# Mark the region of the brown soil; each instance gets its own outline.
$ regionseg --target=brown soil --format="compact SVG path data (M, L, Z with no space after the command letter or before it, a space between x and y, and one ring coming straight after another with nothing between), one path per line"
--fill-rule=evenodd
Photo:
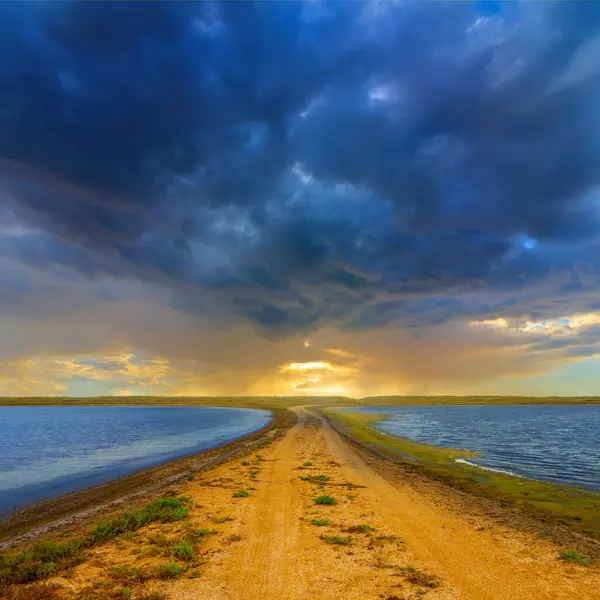
M419 598L442 600L599 600L600 570L597 565L587 568L563 563L558 557L563 548L531 531L498 520L447 487L407 475L402 469L351 446L320 416L299 407L297 424L283 437L257 454L232 460L177 486L177 492L192 498L191 527L217 529L197 543L197 557L185 575L176 581L151 580L142 584L131 584L134 600L143 592L158 591L175 600L199 599L214 600L365 600L415 600ZM172 541L185 536L187 524L151 525L127 539L119 539L90 550L90 560L53 582L62 585L59 598L112 598L110 566L125 564L145 567L150 571L168 560L156 536ZM320 507L313 499L321 494L336 497L337 505ZM300 477L324 475L331 479L321 484ZM249 488L249 498L233 498L235 491ZM311 523L315 519L329 519L332 524L319 527ZM347 540L347 546L327 543ZM234 519L217 523L224 516Z

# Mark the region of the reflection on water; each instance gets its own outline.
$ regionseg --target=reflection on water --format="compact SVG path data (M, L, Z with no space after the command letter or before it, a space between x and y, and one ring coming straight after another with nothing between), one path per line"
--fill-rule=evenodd
M469 459L472 464L525 477L575 485L600 490L600 405L553 405L487 406L434 406L366 407L355 410L390 415L390 420L377 423L377 427L384 432L439 446L461 448L481 452L481 457Z
M5 510L62 493L100 483L164 461L210 448L255 431L268 423L271 417L269 411L207 407L0 407L0 510Z

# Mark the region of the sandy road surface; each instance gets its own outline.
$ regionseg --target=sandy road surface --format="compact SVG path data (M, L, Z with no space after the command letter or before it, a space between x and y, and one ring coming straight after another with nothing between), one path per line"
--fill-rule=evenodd
M192 497L196 505L192 513L194 527L214 527L218 531L200 544L199 551L204 560L194 580L184 577L174 582L153 582L146 584L173 599L243 600L363 600L370 599L405 600L421 598L441 600L600 600L600 568L566 565L557 559L560 549L548 541L501 525L451 503L401 478L383 478L337 435L321 417L305 409L298 409L298 423L281 440L251 456L223 465L180 487L180 492ZM152 526L144 536L99 548L90 562L80 566L63 584L80 594L81 588L104 576L109 565L117 563L140 564L155 560L144 546L147 533L159 531L165 536L181 535L183 524ZM325 494L337 498L334 506L316 506L314 497ZM347 545L331 544L321 536L340 537ZM320 475L331 478L323 483L300 479ZM235 490L250 489L249 497L233 498ZM312 522L316 519L327 519L332 523L319 527ZM368 524L362 531L350 528Z

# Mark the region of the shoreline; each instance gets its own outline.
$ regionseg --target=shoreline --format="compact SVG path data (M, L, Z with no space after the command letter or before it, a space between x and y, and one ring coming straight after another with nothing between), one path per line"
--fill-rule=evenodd
M20 546L49 535L56 539L67 538L80 528L82 522L88 522L90 518L101 520L122 512L124 504L129 508L142 504L162 491L185 480L189 476L215 467L250 452L264 441L277 439L296 422L294 413L286 409L261 407L273 413L270 422L259 430L213 448L178 458L96 485L64 494L19 508L6 514L0 514L0 552Z
M548 536L561 544L570 539L586 546L595 556L600 557L600 492L592 491L577 487L518 477L469 465L461 460L467 456L477 454L467 450L439 447L425 444L382 432L371 424L375 421L383 419L386 415L352 413L344 411L342 406L320 411L335 431L354 447L360 449L381 461L391 462L404 471L443 485L465 495L465 500L485 501L494 506L509 510L525 529L531 529L531 520L543 527Z
M99 525L90 519L80 527L78 535L58 544L33 545L24 552L6 553L1 581L9 599L40 598L47 600L103 600L126 598L138 600L229 600L233 598L301 600L307 598L356 600L434 597L440 600L529 600L537 597L546 600L597 600L600 578L600 544L571 532L561 540L552 539L559 527L543 524L500 504L466 493L409 469L390 456L380 455L334 430L322 412L306 407L296 408L297 422L274 442L254 445L254 451L238 455L192 478L184 478L137 511L125 505L119 515Z

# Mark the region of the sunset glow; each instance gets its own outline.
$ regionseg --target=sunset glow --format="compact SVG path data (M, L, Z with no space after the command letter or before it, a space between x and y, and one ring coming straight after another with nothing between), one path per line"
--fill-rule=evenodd
M600 385L600 189L598 29L593 3L519 2L399 2L125 3L12 3L0 5L0 38L3 42L0 119L0 395L88 395L487 394L594 394Z

